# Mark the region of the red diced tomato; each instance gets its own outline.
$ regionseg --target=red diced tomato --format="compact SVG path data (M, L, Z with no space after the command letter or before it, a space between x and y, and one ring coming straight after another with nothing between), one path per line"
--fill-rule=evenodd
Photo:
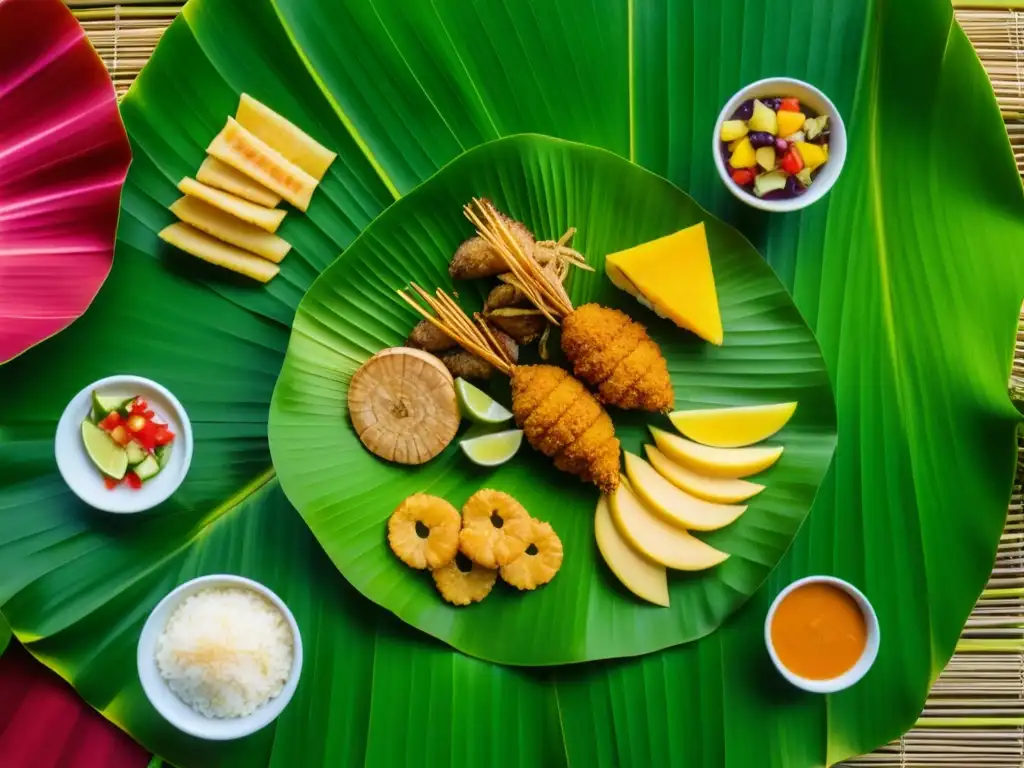
M138 432L134 434L134 439L148 452L152 452L157 445L156 440L157 426L150 422L145 422L143 428Z
M108 476L104 476L104 484L108 490L112 490L118 486L120 481L117 480Z
M125 474L124 480L131 489L137 490L142 488L142 481L134 471L130 471Z
M164 425L157 425L155 433L155 445L160 446L171 443L174 439L175 435Z
M743 186L753 183L755 176L755 172L751 169L739 169L732 171L731 176L736 183Z
M142 415L147 419L152 420L155 416L155 415L154 411L150 410L146 410Z
M147 401L137 397L130 406L130 412L134 414L144 414L149 408Z
M104 419L99 422L98 426L103 429L109 432L121 423L122 418L119 412L113 411L107 415Z
M783 157L780 164L782 169L789 174L794 175L804 168L804 161L795 148L791 148Z
M779 110L783 111L800 112L800 103L798 98L781 98Z

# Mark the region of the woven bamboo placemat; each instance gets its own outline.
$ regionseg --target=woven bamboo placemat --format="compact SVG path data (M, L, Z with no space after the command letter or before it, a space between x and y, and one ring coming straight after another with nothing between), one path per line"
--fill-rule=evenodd
M917 725L897 742L845 765L892 767L984 766L988 768L1024 768L1024 498L1021 487L1024 465L1019 459L1017 479L992 578L967 623L955 656L933 687ZM119 96L126 91L151 54L162 32L178 14L181 5L139 0L111 6L85 0L67 0L110 71ZM963 8L956 16L976 47L997 94L1020 171L1024 174L1024 10ZM1024 325L1018 336L1011 386L1024 402Z

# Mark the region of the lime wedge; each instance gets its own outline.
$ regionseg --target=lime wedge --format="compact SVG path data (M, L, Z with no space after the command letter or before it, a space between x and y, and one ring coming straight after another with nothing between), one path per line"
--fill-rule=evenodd
M480 466L491 467L501 465L513 457L521 446L523 435L523 430L508 430L461 441L460 446L467 457L474 463Z
M463 416L477 423L486 424L501 424L512 418L513 414L507 409L484 392L462 378L458 378L454 382L459 406Z
M127 469L127 451L111 438L104 430L85 420L82 424L82 438L87 453L94 464L103 474L118 480L123 478Z

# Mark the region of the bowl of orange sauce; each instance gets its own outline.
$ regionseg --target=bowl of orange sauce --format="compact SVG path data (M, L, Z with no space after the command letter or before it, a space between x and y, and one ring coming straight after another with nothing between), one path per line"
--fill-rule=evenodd
M847 688L858 682L872 666L877 656L880 640L879 624L874 609L863 593L852 585L840 579L828 576L811 576L793 582L780 592L769 609L765 623L765 640L769 654L776 668L794 686L813 693L833 693Z

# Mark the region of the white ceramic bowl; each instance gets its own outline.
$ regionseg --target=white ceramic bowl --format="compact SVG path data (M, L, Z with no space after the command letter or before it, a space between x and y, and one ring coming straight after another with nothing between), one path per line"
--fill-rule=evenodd
M55 451L58 468L66 483L80 499L94 508L113 513L125 514L141 512L161 504L178 489L188 472L193 452L193 439L190 421L180 402L164 387L146 378L128 375L115 375L92 383L79 392L66 407L58 423L55 440ZM91 410L93 389L104 395L131 397L137 395L147 400L157 417L166 421L175 435L167 465L155 478L144 483L141 489L133 490L123 483L112 490L106 488L101 474L86 452L81 435L81 425Z
M863 677L874 663L878 653L880 641L880 632L877 616L870 603L861 591L847 582L831 576L810 576L793 582L780 592L773 602L766 617L764 629L765 641L771 660L780 673L794 686L813 693L833 693L851 687ZM867 627L867 640L865 648L860 657L851 669L838 677L826 680L813 680L796 675L782 664L773 646L771 635L771 625L778 607L782 600L794 590L808 583L825 583L840 588L854 598L861 610Z
M847 153L847 140L844 122L836 107L824 93L806 82L791 78L778 77L759 80L738 91L724 106L715 125L712 137L712 151L716 167L723 182L733 195L746 204L758 209L773 212L783 212L799 210L812 204L829 192L841 173ZM761 97L795 97L812 108L818 114L828 114L831 133L828 161L821 167L810 186L805 193L795 198L778 200L760 199L733 181L722 155L720 136L722 123L729 120L738 107L746 100Z
M183 732L202 739L217 741L238 739L256 732L275 720L289 703L297 687L303 663L302 641L298 626L291 612L275 593L257 582L236 575L210 575L194 579L181 585L167 595L156 607L147 619L140 636L137 653L138 672L143 689L151 704L170 723ZM170 689L161 675L156 660L157 641L173 611L186 598L206 588L244 588L259 593L281 611L293 633L294 644L292 671L280 694L247 716L235 718L209 718L202 715L180 700Z

